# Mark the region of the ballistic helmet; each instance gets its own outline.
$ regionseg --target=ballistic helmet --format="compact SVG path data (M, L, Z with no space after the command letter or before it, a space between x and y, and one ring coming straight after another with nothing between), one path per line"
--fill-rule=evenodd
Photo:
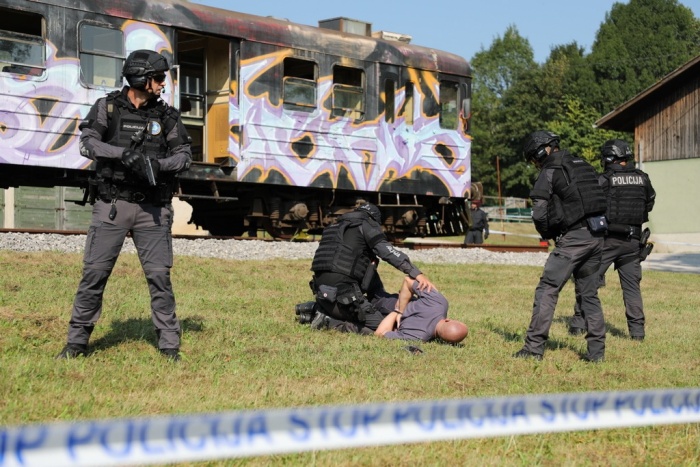
M369 214L370 217L380 224L382 223L381 211L376 205L369 203L363 203L355 209L358 211L363 211Z
M141 49L130 53L125 62L122 71L122 75L126 79L130 86L136 89L144 89L148 78L159 73L163 73L169 70L169 66L167 60L159 53L151 50Z
M633 159L633 154L631 149L627 143L623 140L617 139L613 139L605 142L601 148L601 159L604 166L612 163L616 161L627 161Z
M436 328L436 336L446 342L455 344L460 342L466 338L468 334L468 329L466 325L460 321L448 319L442 319Z
M547 155L546 147L558 147L560 138L552 132L544 130L540 130L532 133L526 138L523 147L523 155L528 162L542 162Z

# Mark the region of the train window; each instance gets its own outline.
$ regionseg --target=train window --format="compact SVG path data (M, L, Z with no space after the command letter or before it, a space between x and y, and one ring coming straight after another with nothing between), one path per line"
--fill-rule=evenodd
M0 71L10 73L29 75L42 75L45 69L45 52L46 48L43 33L43 17L37 14L12 10L5 8L0 8Z
M459 119L458 116L459 111L458 96L459 85L457 82L449 81L440 81L440 127L448 129L457 129Z
M81 77L86 84L108 87L121 87L121 71L125 55L123 34L121 30L84 23L80 25L80 57Z
M333 88L332 111L333 116L347 117L356 120L361 120L364 116L364 72L360 69L341 66L335 66L333 70Z
M385 121L391 123L395 122L395 81L391 79L387 79L385 82Z
M284 59L283 68L283 90L284 108L291 110L300 110L310 112L314 111L316 107L317 77L317 66L315 62L288 57Z
M414 84L411 82L406 82L405 87L405 96L403 104L399 112L399 116L404 116L405 121L406 125L413 125L414 121Z
M199 120L199 124L202 124L205 116L206 89L205 76L205 69L206 65L204 43L202 42L193 42L196 46L190 45L191 49L187 50L181 50L178 55L178 62L180 66L180 90L182 99L187 101L186 107L181 109L181 116ZM196 40L201 41L201 37Z

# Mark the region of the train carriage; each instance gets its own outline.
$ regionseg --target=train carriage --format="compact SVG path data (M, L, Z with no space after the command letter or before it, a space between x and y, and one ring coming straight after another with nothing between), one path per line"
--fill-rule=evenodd
M341 17L319 22L318 27L213 8L179 0L114 0L104 4L86 0L6 0L0 8L0 186L86 186L91 162L78 154L79 123L96 99L122 86L121 67L129 52L143 47L159 51L172 63L164 97L169 104L179 108L191 137L195 164L180 176L179 198L192 205L192 222L215 235L238 235L263 229L280 238L318 231L361 200L374 202L383 210L385 232L397 238L413 235L456 235L464 232L466 217L464 201L471 193L469 114L471 71L467 62L456 55L385 38L386 34L372 34L370 24Z

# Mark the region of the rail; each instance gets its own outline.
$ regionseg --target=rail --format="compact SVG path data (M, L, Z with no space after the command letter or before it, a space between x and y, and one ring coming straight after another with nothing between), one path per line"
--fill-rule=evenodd
M441 248L464 248L468 249L479 248L494 252L548 252L548 245L493 245L489 244L471 245L455 242L443 242L433 239L411 239L409 240L399 240L392 242L395 246L411 250L425 250ZM318 240L300 239L293 239L295 240L284 239L249 237L231 236L210 236L173 234L172 237L176 239L195 240L207 239L276 242L282 243L291 241L298 242L303 242L316 241ZM81 230L61 230L39 229L16 229L0 228L0 235L6 233L23 233L35 235L46 234L67 235L84 235L88 232Z

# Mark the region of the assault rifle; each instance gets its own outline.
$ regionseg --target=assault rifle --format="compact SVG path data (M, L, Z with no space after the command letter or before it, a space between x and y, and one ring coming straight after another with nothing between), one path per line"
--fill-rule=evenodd
M645 228L642 233L640 240L640 245L641 249L639 254L640 262L644 261L654 248L654 242L648 242L650 235L650 228Z
M140 154L140 162L141 168L146 177L148 182L150 186L156 186L157 183L151 162L150 158L142 152L138 151L138 154ZM134 150L143 143L145 138L144 129L141 129L133 134L131 138L132 142L131 141L130 149Z

